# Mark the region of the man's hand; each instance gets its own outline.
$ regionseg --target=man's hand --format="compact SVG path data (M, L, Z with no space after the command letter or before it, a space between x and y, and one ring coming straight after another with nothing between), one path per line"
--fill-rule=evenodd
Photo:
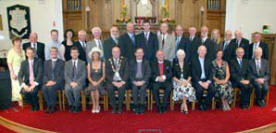
M200 84L204 89L208 89L209 85L209 83L207 82L201 82Z
M71 82L71 84L69 84L73 87L71 88L75 88L78 84L75 82Z
M133 83L137 86L143 86L145 82L146 81L138 81Z
M56 84L56 82L54 81L48 81L46 84L46 86L52 86Z
M260 84L264 84L264 78L260 78L256 79L256 81Z
M164 82L164 80L163 76L158 76L158 82Z
M248 80L241 80L240 82L243 84L247 85L251 82Z

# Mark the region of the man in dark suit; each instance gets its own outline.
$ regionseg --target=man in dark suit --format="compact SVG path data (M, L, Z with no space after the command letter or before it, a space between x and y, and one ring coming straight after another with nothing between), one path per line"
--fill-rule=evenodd
M158 110L159 113L163 113L167 111L167 104L171 93L171 89L173 88L171 79L172 79L173 74L172 73L172 69L170 61L166 60L164 60L165 56L163 51L162 50L158 50L156 54L156 56L157 60L153 62L151 67L152 73L153 82L152 85L154 99L156 103ZM161 105L160 101L159 89L161 89L161 88L164 89L164 95L162 100L160 100L164 102Z
M237 51L235 50L239 47L242 47L244 49L245 55L242 57L245 59L252 59L250 58L249 57L249 40L245 38L242 37L242 32L240 30L236 30L235 33L235 39L232 39L232 41L230 41L235 43L234 49L233 47L233 51Z
M33 32L32 32L29 37L29 42L23 44L23 49L25 52L26 54L26 50L28 47L32 47L35 51L35 57L36 57L42 60L43 62L45 59L45 44L37 41L38 38L37 33Z
M134 24L130 22L128 24L127 22L126 28L127 32L124 34L120 36L119 41L119 45L121 49L122 56L123 56L129 60L135 59L134 53L137 46L137 41L134 30L135 30L134 28Z
M228 30L225 33L225 39L226 40L222 41L221 46L222 51L223 49L223 60L228 61L226 62L230 63L232 59L237 55L235 54L236 52L234 48L236 44L234 43L236 42L231 41L232 37L232 31Z
M109 101L113 109L112 108L112 113L117 113L121 114L122 112L122 107L125 94L126 84L128 80L129 72L128 63L126 59L122 56L120 56L120 49L118 46L114 46L112 49L112 53L113 57L106 60L106 67L105 71L106 77L106 85L108 92L109 97ZM117 102L115 96L115 91L118 90L118 105L117 107Z
M59 88L61 91L64 87L64 61L58 58L58 48L54 47L53 46L50 50L50 55L51 59L46 61L44 64L44 70L43 85L42 89L44 98L47 104L47 108L45 112L48 113L54 113L56 110L56 101L57 97L56 92Z
M211 71L210 72L212 65L211 67L211 62L206 56L207 52L207 48L203 45L198 48L198 58L194 58L194 59L192 62L192 84L193 86L196 90L196 95L197 99L199 102L199 109L202 110L207 110L212 100L213 96L213 88L212 83L213 75ZM203 95L206 95L205 100L203 100Z
M188 61L190 61L191 64L191 61L193 58L198 56L197 52L198 48L201 44L201 41L199 37L197 36L196 35L197 30L196 28L192 26L193 27L189 27L189 36L187 46L187 51L190 51L187 53L187 57L186 58L188 57L189 58Z
M42 61L38 58L35 58L35 51L33 48L29 47L27 48L26 49L26 54L28 58L24 61L21 63L21 67L18 76L19 82L21 85L22 90L21 92L31 104L31 110L33 111L37 111L38 109L38 100L37 95L39 90L42 83L43 71L43 65Z
M206 46L207 50L207 53L206 58L210 60L214 60L216 56L215 46L216 44L214 41L208 38L208 27L206 26L202 26L201 31L201 45L202 45Z
M175 30L176 36L176 41L175 43L176 47L175 45L176 50L175 51L175 56L177 52L177 50L181 49L185 51L186 55L186 56L185 60L189 62L189 60L188 60L190 57L189 58L190 54L190 53L188 45L188 38L185 37L183 33L184 33L183 27L181 25L177 25Z
M242 47L240 47L236 49L236 55L237 57L232 59L230 64L231 78L232 86L240 88L241 94L241 101L240 105L242 109L248 109L249 107L250 100L250 96L252 92L252 88L253 88L251 81L250 83L249 74L249 63L247 59L243 59L244 53L244 51Z
M151 71L149 63L146 59L143 59L144 53L143 49L142 48L138 48L135 53L136 59L131 61L129 64L130 64L130 79L132 87L132 95L134 103L134 110L135 114L144 114L145 108L146 91L146 87L147 87L149 83L149 79L151 75ZM140 97L140 101L138 101L139 95Z
M268 60L269 56L269 53L268 46L265 42L261 41L262 35L261 37L261 33L257 32L256 32L254 33L253 34L253 38L254 42L249 45L249 58L254 59L254 49L258 47L262 48L263 54L262 53L262 58Z
M137 46L141 48L143 48L143 49L145 52L144 58L148 60L149 61L153 61L155 58L155 54L158 49L158 39L156 34L150 31L150 23L146 21L147 22L143 22L143 32L141 32L141 33L137 35Z
M79 53L79 57L78 58L83 61L86 62L87 62L86 55L86 46L87 48L86 39L86 31L84 30L80 30L78 33L78 41L76 41L72 44L75 45L78 49Z
M70 51L70 52L72 59L66 62L65 65L64 78L65 76L65 92L70 108L70 112L76 113L80 111L80 93L84 86L85 86L86 76L86 63L78 58L79 54L78 48L76 47L72 47Z
M268 61L266 59L262 59L262 48L258 47L254 49L254 52L255 58L250 61L249 64L250 80L252 83L255 89L256 95L256 104L261 107L265 106L266 105L264 100L267 93L269 89L269 80L270 76L269 67Z
M112 49L113 47L118 45L119 34L119 30L118 27L114 26L112 26L112 28L110 30L110 37L105 40L104 41L103 46L104 52L104 56L106 60L112 57Z

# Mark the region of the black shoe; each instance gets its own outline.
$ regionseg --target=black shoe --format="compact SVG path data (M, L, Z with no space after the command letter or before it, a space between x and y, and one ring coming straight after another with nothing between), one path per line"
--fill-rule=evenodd
M209 110L208 109L207 105L205 104L203 104L204 110L205 111Z
M199 107L200 110L203 111L205 110L204 105L202 104L200 104Z
M74 107L74 109L73 113L77 113L80 112L80 108L78 107Z
M260 107L264 106L263 105L261 101L262 100L258 100L257 102L256 100L256 105Z
M119 107L117 112L118 114L122 114L123 110L122 112L122 107Z
M46 107L48 108L45 110L45 114L46 112L48 114L50 110L50 107Z
M49 113L51 114L55 112L56 112L56 108L54 106L50 108Z
M162 109L163 114L164 113L167 112L167 106L163 106Z
M34 111L38 111L39 107L38 109L38 105L33 105L32 108L33 106L32 111L36 112Z
M74 112L74 106L69 106L69 112Z
M162 113L162 107L161 106L157 106L158 111L161 115Z
M115 114L117 112L116 107L113 107L112 112L112 114Z
M261 100L262 106L262 107L266 106L266 104L264 100Z
M145 110L145 105L140 105L140 106L139 110L140 114L144 114Z
M139 106L138 105L134 105L133 110L133 112L137 115L139 115Z

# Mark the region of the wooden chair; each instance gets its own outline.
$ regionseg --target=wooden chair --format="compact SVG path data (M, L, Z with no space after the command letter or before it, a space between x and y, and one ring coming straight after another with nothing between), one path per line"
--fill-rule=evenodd
M43 111L43 95L41 90L39 90L38 94L38 98L39 102L38 100L39 106L39 110L42 111ZM22 100L22 107L24 110L24 96L25 95L21 94Z
M153 105L155 102L153 99L153 93L151 90L150 99L151 102L150 107L151 112L153 109ZM172 91L169 100L170 98L170 110L173 111L174 107L172 98L173 94ZM162 96L164 94L164 90L163 89L159 89L159 92Z
M255 88L253 88L250 98L250 107L253 107L256 97L256 95ZM267 106L269 103L269 89L265 98Z
M100 104L102 104L104 109L104 111L108 111L108 99L107 92L104 96L100 96L99 103ZM86 98L90 99L87 101L89 101L88 104L91 105L92 105L91 97L89 96L90 97L85 97L85 94L81 94L84 95L85 98L84 103L85 101L84 106L85 106L84 110L86 110L86 101L87 99Z
M131 90L127 90L126 93L127 97L126 95L127 99L127 111L130 111L130 104L134 102L131 100L131 93L132 91ZM148 89L146 90L147 98L147 109L150 110L150 107L151 103L149 102L151 102L150 98L151 100L150 95L150 90Z
M81 92L81 101L82 111L86 111L86 98L84 92L84 90L81 90L80 94ZM66 101L65 90L63 90L62 93L63 105L62 103L63 107L63 110L65 110L65 105Z

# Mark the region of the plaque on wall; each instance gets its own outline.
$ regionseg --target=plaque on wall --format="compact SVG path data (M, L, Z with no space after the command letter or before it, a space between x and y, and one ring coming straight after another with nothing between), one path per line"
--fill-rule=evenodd
M29 7L21 5L12 5L14 6L7 7L7 11L8 23L10 38L16 37L20 37L20 38L24 39L28 38L30 33L31 33L31 28L30 15L30 11Z

